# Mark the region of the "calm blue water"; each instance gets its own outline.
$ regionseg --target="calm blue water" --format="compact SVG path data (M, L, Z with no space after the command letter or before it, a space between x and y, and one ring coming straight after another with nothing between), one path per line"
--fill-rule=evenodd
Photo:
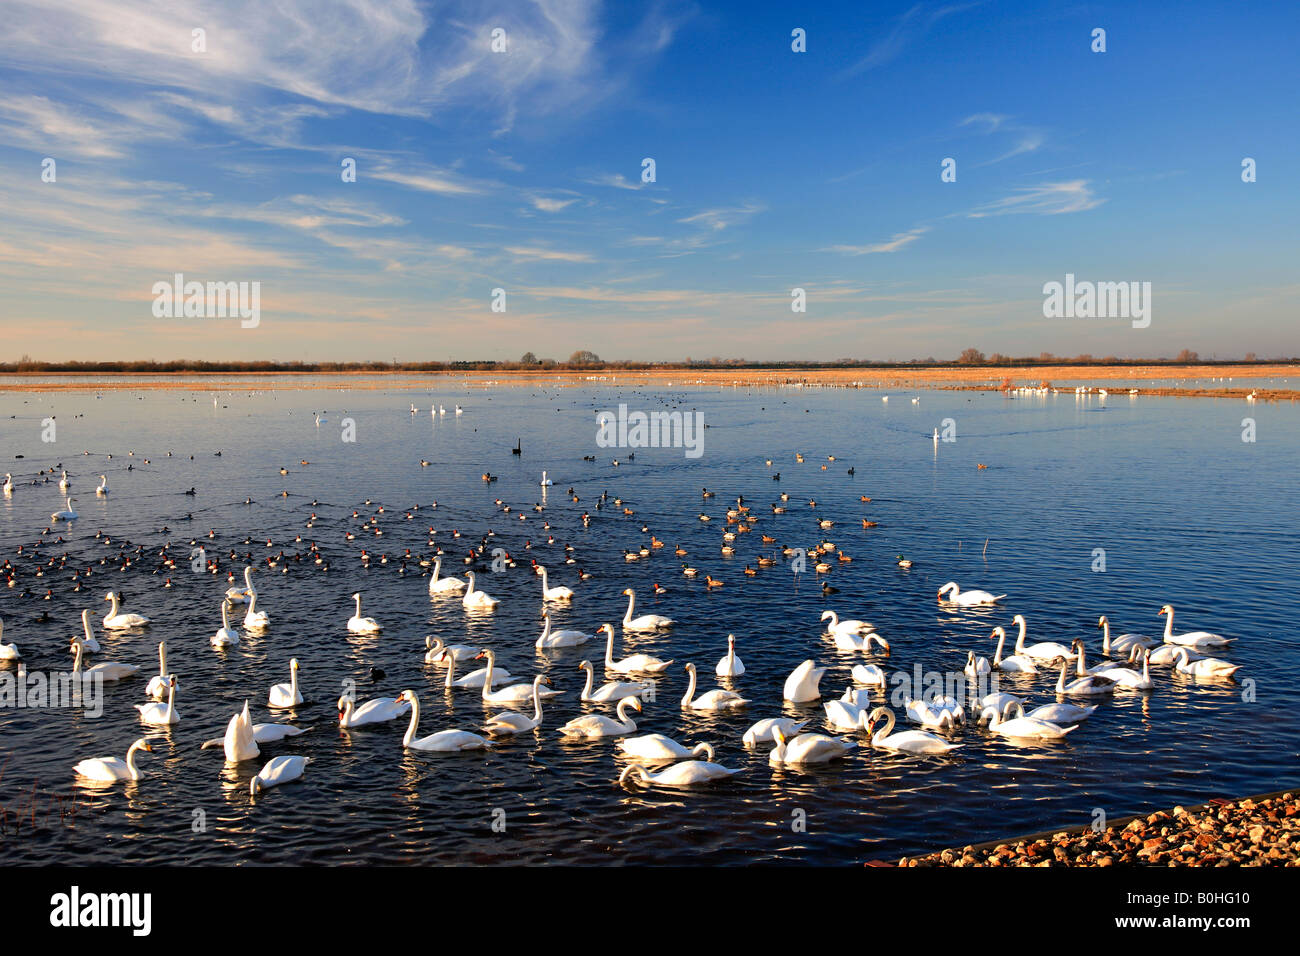
M0 590L0 615L31 670L65 669L82 607L102 619L110 587L154 620L151 629L108 637L100 658L141 664L141 677L108 686L102 719L71 710L0 710L0 802L11 809L28 794L79 793L88 805L71 823L0 835L4 863L461 862L738 863L779 860L846 863L1065 825L1218 796L1268 791L1296 782L1300 715L1291 705L1300 670L1293 597L1300 554L1293 513L1300 427L1294 406L1147 398L1014 398L967 392L895 392L886 404L875 391L712 388L677 392L594 387L220 393L178 391L0 394L0 452L20 487L0 505L0 555L16 567L16 586ZM901 757L867 749L814 773L776 772L739 742L745 727L765 716L821 712L781 704L782 680L805 657L831 667L821 689L838 697L860 655L840 653L819 633L823 607L872 621L894 647L889 669L960 671L969 648L991 657L990 629L1023 612L1033 641L1082 638L1099 654L1101 612L1120 630L1159 634L1163 603L1177 606L1177 630L1211 629L1239 639L1224 656L1243 665L1236 682L1198 683L1159 669L1153 694L1119 693L1062 745L1021 747L971 727L956 734L965 746L947 758ZM716 745L719 762L745 771L727 782L687 792L622 790L612 739L562 745L554 728L581 712L579 662L604 648L535 654L541 603L531 557L580 594L554 624L589 631L622 618L630 585L644 611L670 614L679 623L663 636L620 638L618 653L647 652L675 659L639 729ZM404 753L405 722L341 733L333 706L347 678L364 698L415 689L423 702L421 731L480 728L487 713L474 692L442 693L442 671L422 664L425 634L491 648L521 681L541 669L564 694L547 706L544 729L481 754ZM306 778L249 803L248 782L262 760L224 769L220 751L199 751L247 697L261 722L269 685L288 679L289 657L299 657L306 704L294 716L310 733L262 751L311 755ZM153 731L140 784L94 791L75 781L70 767L84 756L121 755L142 730L134 710L164 637L179 684L180 725ZM401 571L399 555L428 556L431 525L454 574L465 551L491 529L520 565L481 582L502 604L494 615L467 616L458 601L430 599L418 562ZM672 449L612 450L595 447L596 410L663 407L702 411L710 426L698 461ZM224 654L210 648L229 569L240 573L250 552L271 630ZM749 673L732 684L755 703L735 716L685 716L683 661L697 662L705 688L732 632ZM764 548L760 535L805 548L826 537L854 558L825 576L840 592L823 599L812 573L796 578L785 563L744 577ZM66 565L37 577L30 550L62 503L55 482L30 486L39 469L61 462L74 476L79 522L43 536L38 563L67 554ZM946 613L933 597L946 580L1010 595L996 612ZM730 559L719 554L724 508L742 494L760 520ZM347 635L353 590L386 628L378 639ZM190 574L185 561L192 537L220 556L222 575ZM307 559L265 569L266 556L304 554L314 540L330 562L327 573ZM1002 684L1046 704L1055 673ZM650 542L643 525L669 545L645 562L624 563L622 552ZM717 592L679 573L684 560L726 582ZM382 535L344 539L383 505ZM543 468L555 479L542 514L532 512ZM952 417L959 440L933 447L930 432ZM162 573L157 552L169 541L180 567ZM41 443L41 419L57 416L57 443ZM1240 440L1245 416L1256 419L1257 442ZM357 442L340 441L342 419L355 420ZM94 573L76 594L72 572L89 566ZM1106 573L1092 572L1094 548L1106 549ZM119 571L122 545L145 554ZM98 473L108 474L112 495L95 498ZM770 513L779 491L790 493L787 514ZM907 573L894 566L900 552L916 562ZM450 409L434 423L430 403Z

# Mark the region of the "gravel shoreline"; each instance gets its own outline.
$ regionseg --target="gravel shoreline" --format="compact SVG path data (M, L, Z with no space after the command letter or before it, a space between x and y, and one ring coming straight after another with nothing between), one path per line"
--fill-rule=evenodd
M944 850L900 859L897 865L910 867L1039 866L1300 866L1300 791L1285 792L1233 800L1215 799L1199 807L1177 807L1126 820L1099 831L1089 827Z

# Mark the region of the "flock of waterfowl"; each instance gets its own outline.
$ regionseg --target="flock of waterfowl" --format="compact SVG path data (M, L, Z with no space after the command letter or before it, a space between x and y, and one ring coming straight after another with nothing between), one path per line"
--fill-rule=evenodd
M870 623L825 609L823 638L841 652L863 655L843 696L822 703L826 733L805 729L810 722L778 714L757 719L742 736L743 747L770 745L766 761L775 768L798 769L842 758L862 747L907 754L944 754L959 748L969 721L1011 741L1046 742L1070 735L1114 692L1149 692L1158 686L1151 667L1170 666L1182 675L1211 680L1230 678L1238 666L1206 653L1226 649L1232 639L1204 631L1174 633L1174 608L1166 603L1163 639L1128 633L1113 638L1107 617L1100 617L1102 663L1089 665L1084 641L1027 643L1027 619L1014 615L1019 637L1007 656L1005 628L992 628L993 658L968 650L959 694L894 696L885 706L891 676L882 665L898 649ZM680 788L727 778L743 769L715 763L715 743L685 744L661 733L638 733L637 719L649 708L665 706L657 694L657 678L675 666L689 681L678 705L685 712L706 713L813 704L824 699L819 683L828 669L807 658L788 675L778 697L772 688L742 687L746 671L733 634L712 671L724 686L701 688L696 664L641 652L618 657L618 630L607 622L593 632L552 628L550 609L581 604L581 588L551 584L548 569L535 560L523 564L486 533L461 559L468 567L463 578L443 574L443 562L455 560L457 529L441 536L430 525L427 554L374 555L362 548L361 566L392 562L428 578L422 590L434 602L459 602L467 614L491 613L502 603L479 587L487 562L531 570L539 578L542 631L519 645L539 655L604 643L603 660L578 664L585 681L578 694L590 711L554 728L564 741L610 738L630 762L617 778L620 784ZM505 737L544 733L544 702L560 693L546 674L514 675L497 663L497 650L430 636L410 656L411 664L445 668L445 693L471 692L488 712L473 728L449 727L420 736L420 697L411 689L361 702L346 694L337 700L339 725L347 729L408 719L402 747L427 752L483 751ZM64 554L46 555L65 541L58 531L78 520L71 497L34 544L20 546L0 569L10 589L31 578L57 577L79 591L93 576L135 568L163 576L193 556L197 537L182 549L168 540L150 556L145 545L121 541L114 556L80 567ZM242 586L233 569L225 571L228 588L220 596L221 626L209 638L212 649L227 653L249 635L274 635L272 613L260 607L254 567L284 573L304 563L328 571L329 563L315 541L305 543L300 533L293 542L306 547L254 559L250 550L214 545L201 570L217 577L224 571L218 552L228 550L229 564L243 563ZM258 759L263 745L275 745L304 733L290 722L253 723L247 698L230 718L224 734L202 745L221 748L232 764ZM176 701L183 682L169 665L166 639L157 644L159 669L142 690L147 701L133 705L145 727L172 727L182 719ZM120 681L139 676L141 665L87 660L102 653L90 610L81 610L82 633L69 641L74 673L85 680ZM141 780L137 755L153 746L142 737L122 757L92 757L75 764L75 774L92 781ZM772 567L778 554L807 553L817 571L853 559L827 540L806 549L784 548L764 534L758 567ZM1043 688L1056 700L1027 710L1027 697L1000 691L970 694L992 674L1016 675L1019 689L1038 676L1057 679ZM636 614L636 593L629 587L623 633L666 643L676 621L662 613ZM977 608L991 614L1007 595L947 583L936 592L939 605L956 612ZM303 754L273 756L250 781L251 794L302 777L310 760ZM139 637L148 631L150 618L124 606L116 588L102 595L112 606L100 623L106 633ZM265 707L289 715L304 702L296 656L289 661L289 679L265 690ZM723 553L759 522L742 495L724 513ZM385 507L368 501L372 515L353 509L343 539L380 538ZM384 631L379 620L363 615L362 591L353 592L354 613L336 626L354 636L373 637ZM549 521L542 518L546 544L561 548L565 565L577 565L574 545L558 545ZM651 543L623 554L628 561L646 558L665 544L643 524ZM619 508L621 518L635 514L622 499L603 493L595 508ZM0 660L22 662L18 646L0 641ZM497 512L527 521L529 514L496 499ZM896 730L896 708L921 729ZM27 587L24 597L50 599L53 590ZM244 605L242 634L232 623L231 610ZM784 514L788 495L770 506L774 516ZM412 522L420 505L398 512ZM580 497L571 487L564 498L576 505ZM304 531L320 520L311 509ZM59 490L66 492L70 481L63 470ZM111 537L97 532L94 538L111 547ZM825 532L834 522L819 519L817 529ZM897 564L906 569L913 563L899 554ZM107 495L107 478L101 474L99 491ZM724 584L708 573L709 588ZM10 475L4 493L15 493ZM689 578L699 570L683 563Z

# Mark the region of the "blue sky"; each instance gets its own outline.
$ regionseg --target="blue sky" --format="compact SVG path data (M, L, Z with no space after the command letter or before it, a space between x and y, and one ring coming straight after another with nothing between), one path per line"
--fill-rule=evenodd
M5 0L0 45L0 314L9 358L515 359L524 351L561 358L582 347L609 358L947 358L970 346L1012 354L1173 355L1183 348L1220 356L1296 354L1296 336L1298 8L1286 4L784 3L650 3L542 0L163 3ZM1069 273L1086 280L1152 282L1152 325L1136 330L1124 319L1044 319L1042 286ZM152 284L180 272L188 279L261 282L261 324L244 330L236 320L154 318ZM792 288L806 289L807 313L790 312ZM1242 158L1256 159L1258 182L1242 183ZM342 158L357 160L357 182L341 182ZM792 29L806 30L807 53L791 51ZM641 183L642 158L655 159L656 182ZM956 182L939 180L945 157L957 160ZM1092 30L1106 29L1106 53L1092 53ZM492 29L505 30L508 52L491 51ZM506 312L491 312L492 289L506 290ZM43 158L56 160L57 181L41 181ZM191 51L193 29L204 30L205 52Z

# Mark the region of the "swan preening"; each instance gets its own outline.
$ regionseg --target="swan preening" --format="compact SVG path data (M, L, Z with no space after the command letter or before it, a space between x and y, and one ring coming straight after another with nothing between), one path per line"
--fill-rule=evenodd
M797 721L790 718L765 718L757 722L747 729L742 739L745 747L752 747L762 743L776 743L775 735L778 730L787 737L792 737L798 734L809 721Z
M715 754L712 745L705 743L700 743L689 749L667 736L655 733L640 736L624 738L618 742L617 746L625 755L647 761L659 761L689 759L701 756L708 762L714 762Z
M964 607L990 606L1001 601L1008 595L994 595L987 591L974 589L962 592L956 582L948 582L941 587L937 593L939 601L953 604Z
M671 766L657 773L649 771L635 762L624 769L619 778L619 784L624 785L629 778L648 785L677 788L690 786L732 776L742 770L727 768L709 761L687 760Z
M123 780L139 781L140 774L135 761L138 751L152 752L153 748L143 737L133 743L128 750L125 758L107 757L84 759L74 766L74 772L81 776L95 781L112 782Z
M265 789L288 783L301 778L311 757L297 755L285 755L272 758L250 781L250 795L255 795Z
M633 733L638 726L627 712L629 709L642 710L641 700L637 697L626 697L620 700L616 708L617 721L601 714L589 714L571 720L559 729L562 736L573 738L590 738Z

